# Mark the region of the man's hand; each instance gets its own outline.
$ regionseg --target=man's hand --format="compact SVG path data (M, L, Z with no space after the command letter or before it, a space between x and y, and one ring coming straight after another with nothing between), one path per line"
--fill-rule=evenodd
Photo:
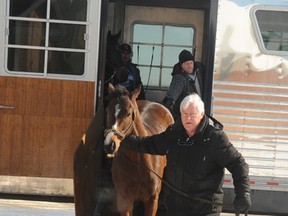
M244 211L248 210L251 206L251 200L250 193L245 193L242 195L236 195L236 197L234 201L234 207L236 211Z

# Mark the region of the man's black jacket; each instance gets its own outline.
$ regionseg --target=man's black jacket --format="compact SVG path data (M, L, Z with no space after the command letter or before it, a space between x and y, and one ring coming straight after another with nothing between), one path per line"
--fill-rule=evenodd
M188 136L180 120L168 127L166 131L160 134L147 137L141 137L131 136L123 140L121 146L140 152L145 153L161 155L166 155L167 159L167 164L165 170L165 180L174 187L195 197L208 198L215 201L223 202L223 192L222 188L224 172L224 168L227 168L232 175L235 189L235 193L240 195L246 192L250 192L248 176L249 168L243 157L229 141L228 137L222 129L224 127L218 122L214 122L214 125L209 124L209 117L205 115L201 121L196 133L191 137ZM217 127L214 127L215 123L217 123Z

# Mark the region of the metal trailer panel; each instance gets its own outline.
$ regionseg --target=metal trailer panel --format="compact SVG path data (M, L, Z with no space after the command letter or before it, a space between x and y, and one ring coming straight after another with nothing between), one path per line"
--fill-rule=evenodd
M259 3L269 4L281 6L281 10L288 10L288 5L287 1L245 1L228 1L221 0L219 4L217 36L214 72L214 86L213 90L214 100L214 107L213 112L214 116L222 122L231 141L235 146L244 156L250 167L251 182L259 182L259 178L264 182L271 182L271 185L255 184L251 184L251 189L275 190L288 191L287 183L288 173L288 91L288 53L284 52L283 56L277 55L271 55L263 54L258 47L251 19L253 19L253 10ZM235 17L232 19L227 19L227 17Z
M213 91L213 115L222 122L230 140L243 155L250 167L250 181L252 200L253 205L250 211L287 214L288 210L287 204L288 188L288 73L288 52L271 52L264 50L260 33L255 20L255 11L264 9L288 11L288 2L283 0L272 1L258 0L219 0L214 72ZM227 170L224 182L225 192L224 203L231 203L234 199L233 179Z
M251 190L251 194L252 204L251 208L249 210L249 215L253 214L254 213L266 215L287 215L288 211L287 201L288 197L288 193L286 192L273 191L259 190ZM224 191L225 194L224 199L224 204L232 204L231 201L233 201L235 196L233 190L231 189L225 188ZM234 212L235 210L231 208L226 208L224 207L223 211L228 212Z

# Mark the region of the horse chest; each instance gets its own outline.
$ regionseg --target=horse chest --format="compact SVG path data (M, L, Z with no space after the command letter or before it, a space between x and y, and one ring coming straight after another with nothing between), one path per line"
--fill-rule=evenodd
M155 168L148 165L149 164L144 161L146 160L139 160L139 158L135 157L123 156L119 155L113 159L112 172L113 179L115 179L115 181L121 181L130 186L131 186L131 182L135 183L135 182L139 183L143 182L147 185L147 182L153 182L157 181L157 180L156 176L148 169L155 169Z
M136 161L129 158L119 157L114 157L112 168L112 174L113 182L117 191L128 196L132 196L137 198L141 200L145 199L155 193L157 189L161 184L160 180L151 172L147 169L147 165L143 165L140 161ZM125 169L122 168L125 167Z

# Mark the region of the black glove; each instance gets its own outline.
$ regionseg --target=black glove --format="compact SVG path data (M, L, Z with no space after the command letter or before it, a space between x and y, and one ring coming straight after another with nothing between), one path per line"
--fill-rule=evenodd
M251 206L251 200L250 193L247 192L241 195L236 195L234 202L234 207L236 211L244 211L248 210Z

